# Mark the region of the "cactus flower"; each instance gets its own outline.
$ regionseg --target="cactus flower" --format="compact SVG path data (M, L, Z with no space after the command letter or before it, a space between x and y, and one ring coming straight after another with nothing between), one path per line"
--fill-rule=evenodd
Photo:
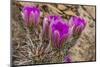
M59 16L53 15L49 15L51 16L44 17L43 22L43 38L47 38L48 40L49 36L49 32L50 24L54 21L62 18Z
M49 17L48 15L48 20L52 22L53 21L61 19L61 16L55 15L50 15Z
M37 26L39 23L40 14L40 10L38 8L31 6L24 6L22 10L22 16L25 23L25 25L30 26L33 24L33 25Z
M86 25L86 20L83 18L77 16L73 16L73 18L72 16L70 20L69 23L70 21L72 28L73 26L73 35L80 35L81 33L84 29Z
M70 55L68 55L64 57L64 62L69 63L73 62L72 61L72 59Z
M51 42L53 47L59 49L62 47L64 42L68 39L71 34L71 31L69 25L68 26L67 22L65 22L61 19L59 19L54 21L50 24L50 28Z

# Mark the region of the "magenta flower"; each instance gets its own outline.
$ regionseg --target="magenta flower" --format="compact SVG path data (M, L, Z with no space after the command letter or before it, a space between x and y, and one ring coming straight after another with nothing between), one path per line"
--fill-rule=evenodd
M70 55L68 55L64 57L64 62L69 63L73 62L72 61L72 59Z
M86 20L83 18L76 16L72 16L74 17L71 17L70 21L71 25L73 28L73 35L80 35L81 33L84 29L86 25Z
M38 8L31 6L24 6L22 10L22 16L24 20L26 25L29 26L31 26L33 23L36 27L39 23L40 13L40 11Z
M68 26L67 22L65 22L61 19L53 21L50 25L50 29L51 33L50 31L52 45L54 48L60 49L63 45L66 40L70 37L71 33L71 31L69 25Z
M51 15L50 16L44 17L43 24L43 37L48 38L49 38L49 32L50 24L54 21L62 18L59 16L57 16L53 15L55 16Z
M57 15L50 15L49 17L48 15L48 20L51 22L57 20L62 19L62 17Z

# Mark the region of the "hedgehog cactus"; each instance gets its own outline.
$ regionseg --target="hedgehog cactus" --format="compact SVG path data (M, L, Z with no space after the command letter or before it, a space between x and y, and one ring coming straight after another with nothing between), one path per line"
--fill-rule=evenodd
M43 11L42 7L39 6L43 6L42 5L38 5L38 7L34 6L25 6L23 7L21 12L23 20L24 21L22 26L24 26L25 31L25 35L26 35L24 40L26 41L25 43L23 42L26 46L28 44L27 48L28 46L29 48L27 49L31 49L29 50L30 54L28 53L27 52L29 59L32 59L32 63L36 64L49 63L57 63L62 62L71 63L73 59L71 58L73 57L68 54L69 53L68 50L74 45L75 45L77 40L82 32L86 26L87 22L84 18L77 16L72 16L70 20L68 21L63 21L67 19L64 18L64 20L61 16L57 15L49 15L53 12L47 13L48 12L44 13L46 11ZM41 26L42 22L44 24ZM44 16L44 15L48 15L49 16ZM39 8L41 8L41 11L40 10ZM41 14L41 16L40 16L40 12ZM40 17L42 18L40 20ZM42 33L42 38L41 36ZM41 23L39 23L40 21ZM66 52L67 50L67 54ZM26 47L25 48L26 50Z

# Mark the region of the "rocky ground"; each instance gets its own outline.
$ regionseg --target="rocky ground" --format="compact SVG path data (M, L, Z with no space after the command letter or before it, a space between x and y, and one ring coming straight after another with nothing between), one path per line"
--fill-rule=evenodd
M54 63L63 63L64 61L63 57L68 54L71 56L72 60L72 62L89 61L95 61L96 59L96 41L95 39L96 35L95 30L96 32L96 20L95 11L96 7L94 6L73 5L67 4L53 4L41 3L23 2L13 2L11 8L12 6L11 28L11 34L12 48L11 46L12 52L12 60L14 65L22 65L37 64ZM49 47L51 47L49 44L49 40L45 41L43 41L41 36L42 28L42 21L44 16L48 15L49 14L53 14L63 16L61 17L65 18L63 19L68 21L69 20L71 16L79 16L83 17L87 20L87 24L81 35L77 40L66 42L65 45L68 44L60 53L61 57L57 55L55 50L51 50L53 49ZM35 32L37 33L28 32L24 27L22 18L21 13L22 7L25 5L38 6L41 10L41 15L39 31ZM48 45L50 46L46 46L47 45ZM45 46L44 48L44 44ZM60 59L58 58L60 57Z

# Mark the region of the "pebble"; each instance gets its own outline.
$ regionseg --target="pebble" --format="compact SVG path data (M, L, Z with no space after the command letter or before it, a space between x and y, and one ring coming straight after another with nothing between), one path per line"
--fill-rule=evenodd
M58 9L61 10L65 10L66 8L66 6L62 5L58 5Z

